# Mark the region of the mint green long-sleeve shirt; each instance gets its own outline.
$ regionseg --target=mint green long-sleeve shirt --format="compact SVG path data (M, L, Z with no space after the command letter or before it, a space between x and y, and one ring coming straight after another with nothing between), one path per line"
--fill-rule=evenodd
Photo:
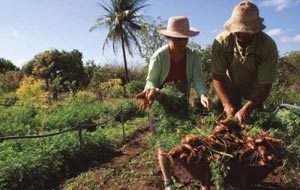
M147 79L146 78L146 83L145 90L152 88L158 88L163 84L167 77L169 73L170 67L170 57L168 45L167 45L160 48L155 52L150 61ZM188 88L193 87L198 95L205 94L206 90L203 77L202 71L200 65L201 67L201 60L198 54L194 51L188 48L187 47L186 64L186 76L187 74Z

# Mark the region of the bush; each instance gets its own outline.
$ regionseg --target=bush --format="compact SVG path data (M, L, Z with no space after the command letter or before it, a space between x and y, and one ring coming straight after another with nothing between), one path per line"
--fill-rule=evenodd
M138 93L143 91L144 89L145 83L140 81L132 81L127 84L125 86L126 91L127 95L132 96L136 95Z
M124 95L124 88L123 88L121 79L111 79L106 82L103 82L99 84L99 89L103 97L110 97L114 98L119 97L123 97Z
M9 71L3 74L0 74L0 92L9 92L14 91L18 88L23 77L23 74L21 72L17 71Z
M118 121L119 115L116 120L106 125L110 128L96 128L96 132L90 133L83 130L82 134L85 145L80 146L76 132L71 132L52 137L37 139L32 139L9 141L4 141L0 143L0 190L17 190L54 189L65 179L76 175L91 166L96 166L98 162L109 158L112 150L112 144L116 139L120 139L119 144L122 140L122 125ZM121 108L120 104L110 105L106 105L98 102L88 103L80 101L74 101L66 106L60 107L53 107L46 109L38 109L31 107L11 107L0 111L0 134L4 136L12 135L45 134L59 131L77 124L89 124L98 122L102 122L109 118ZM129 119L136 116L136 103L127 101L129 102L122 102L122 108L130 108L125 114L125 120ZM133 132L138 126L128 126L126 129L126 135Z
M111 150L104 135L98 132L99 133L94 133L89 142L86 143L85 149L80 148L76 133L70 133L58 136L42 139L11 141L4 142L0 144L0 190L21 190L25 189L29 190L40 189L51 189L57 186L64 179L76 175L88 166L95 165L96 161L106 158L104 153L110 152Z
M97 97L93 92L87 91L80 91L76 93L75 97L76 101L84 102L89 103L91 103L97 101Z
M48 92L45 91L45 86L46 88L45 82L39 79L36 79L32 76L28 76L30 77L25 77L22 81L20 87L17 89L16 94L19 100L20 100L23 102L33 101L33 102L37 101L43 103L48 102L48 96L49 98Z

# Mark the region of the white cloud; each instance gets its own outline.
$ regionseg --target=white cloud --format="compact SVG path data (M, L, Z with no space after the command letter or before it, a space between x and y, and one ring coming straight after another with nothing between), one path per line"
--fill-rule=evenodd
M270 29L266 31L267 34L273 37L276 36L282 35L284 32L281 28L276 28L274 29Z
M261 6L274 6L276 7L276 11L280 11L289 6L296 6L300 4L300 1L298 0L263 0L262 4L261 2L260 5Z
M293 36L282 36L280 39L281 42L286 43L296 43L300 42L300 34Z

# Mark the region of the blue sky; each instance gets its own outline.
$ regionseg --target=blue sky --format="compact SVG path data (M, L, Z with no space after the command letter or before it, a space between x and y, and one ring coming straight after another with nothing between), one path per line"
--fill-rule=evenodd
M117 52L117 56L113 54L111 49L107 48L103 55L102 50L102 46L106 32L105 30L89 32L90 27L94 24L97 17L103 14L102 10L98 4L99 0L0 0L0 5L1 9L0 14L0 57L10 60L19 67L31 59L37 54L46 50L55 49L69 51L73 49L77 49L83 53L83 61L93 60L97 63L118 63L122 62L122 56L121 52ZM190 20L190 25L200 30L200 35L191 39L193 41L198 43L203 47L211 43L216 35L223 30L223 24L230 16L233 8L240 0L148 0L149 6L144 9L142 14L154 17L160 17L164 19L174 15L180 15L187 16ZM254 1L259 7L261 16L265 19L266 32L270 34L276 42L281 54L293 50L300 50L300 0L256 0ZM135 55L130 61L129 67L142 62L139 56Z

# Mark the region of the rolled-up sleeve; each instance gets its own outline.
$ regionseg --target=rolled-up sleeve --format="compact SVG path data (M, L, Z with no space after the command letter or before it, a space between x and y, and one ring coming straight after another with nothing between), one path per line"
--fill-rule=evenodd
M148 74L146 80L146 84L144 90L146 90L152 88L158 88L159 86L158 82L159 80L159 76L161 71L161 67L160 63L159 56L155 56L151 58L149 65Z
M211 65L210 69L212 73L221 75L225 76L226 75L227 67L227 63L225 54L224 49L218 40L215 39L212 46L212 58Z
M278 51L275 42L271 41L268 41L270 42L266 44L263 49L263 53L261 63L258 63L258 82L261 84L266 84L275 82L277 77L277 73Z

